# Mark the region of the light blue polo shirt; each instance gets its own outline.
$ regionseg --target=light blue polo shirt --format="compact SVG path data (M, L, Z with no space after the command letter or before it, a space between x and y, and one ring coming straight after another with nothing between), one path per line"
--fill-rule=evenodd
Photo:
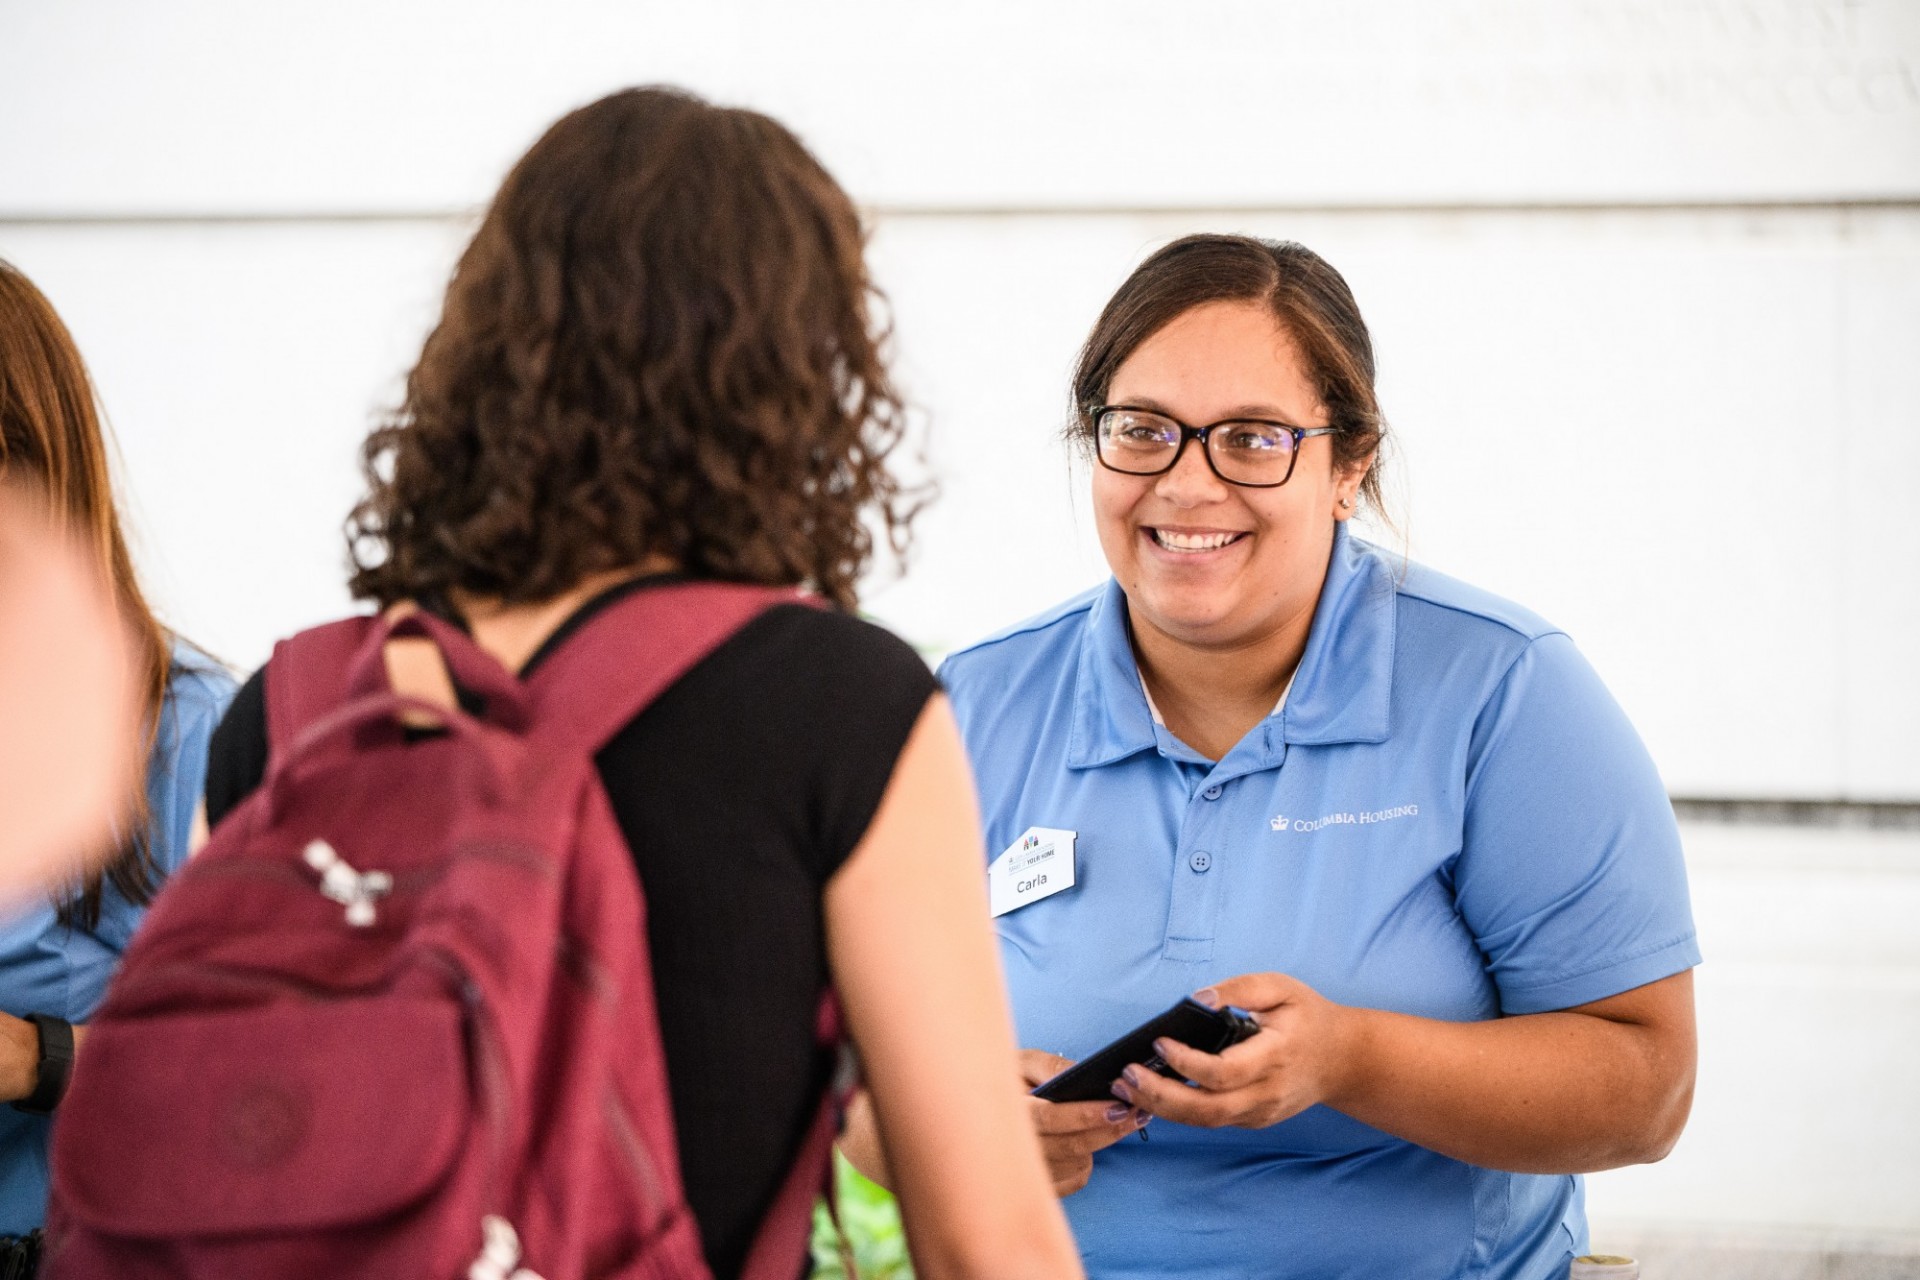
M1567 637L1527 611L1352 538L1341 525L1306 649L1285 704L1213 764L1153 722L1130 647L1125 598L1113 582L953 656L941 668L977 774L990 858L1035 825L1077 831L1077 884L995 921L1022 1045L1080 1057L1194 989L1244 972L1283 971L1338 1002L1456 1021L1560 1009L1624 992L1699 963L1677 830L1660 778L1634 730ZM1098 1154L1089 1186L1064 1202L1094 1280L1142 1277L1560 1278L1587 1240L1580 1179L1495 1172L1446 1158L1319 1106L1264 1131L1205 1130L1163 1122Z
M0 1009L19 1017L36 1011L83 1023L93 1013L143 913L110 883L103 883L100 920L92 931L60 925L53 904L46 897L0 909ZM163 876L172 873L188 856L192 819L204 785L209 739L236 687L231 677L212 660L183 642L175 641L170 679L145 777L151 853ZM29 1115L0 1103L0 1234L21 1235L43 1224L47 1198L47 1147L52 1118Z

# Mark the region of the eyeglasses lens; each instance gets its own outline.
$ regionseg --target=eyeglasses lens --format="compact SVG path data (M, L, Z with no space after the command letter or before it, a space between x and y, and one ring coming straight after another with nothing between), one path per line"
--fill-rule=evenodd
M1289 477L1294 449L1294 439L1291 433L1275 425L1257 422L1225 422L1214 427L1207 440L1212 461L1222 477L1257 485L1279 484Z
M1205 443L1215 470L1226 479L1256 485L1284 483L1290 472L1295 441L1291 432L1279 425L1254 421L1217 423L1209 429ZM1142 475L1156 474L1169 469L1185 435L1179 423L1156 414L1120 409L1102 413L1096 424L1096 441L1101 461L1113 470Z
M1157 415L1117 409L1101 415L1097 423L1097 445L1102 461L1112 469L1135 474L1153 474L1166 469L1181 443L1182 433L1178 424Z

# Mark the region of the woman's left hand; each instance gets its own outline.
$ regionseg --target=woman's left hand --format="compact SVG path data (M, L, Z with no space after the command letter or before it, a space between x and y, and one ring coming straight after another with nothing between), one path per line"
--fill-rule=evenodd
M31 1096L37 1084L40 1045L38 1028L32 1023L7 1013L0 1013L0 1103L7 1103Z
M1173 1122L1209 1128L1233 1126L1254 1129L1270 1126L1337 1095L1353 1058L1353 1011L1323 998L1307 985L1280 973L1261 973L1236 977L1196 994L1196 999L1213 1007L1234 1006L1247 1010L1261 1026L1256 1034L1215 1056L1163 1038L1154 1046L1169 1065L1195 1083L1193 1088L1139 1066L1129 1067L1112 1092L1141 1110Z
M40 1033L35 1024L7 1013L0 1013L0 1105L31 1096L39 1083ZM74 1054L77 1059L88 1029L84 1024L74 1023L71 1028L74 1042Z

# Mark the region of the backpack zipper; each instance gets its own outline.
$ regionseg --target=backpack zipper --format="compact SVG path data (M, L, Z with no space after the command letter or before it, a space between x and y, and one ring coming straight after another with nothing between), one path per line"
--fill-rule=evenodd
M196 980L210 980L233 989L250 993L291 994L313 1000L333 1001L371 995L385 990L389 984L385 981L352 986L327 985L272 972L198 960L172 960L118 984L112 993L117 1004L133 1001L147 988L173 976L177 970L190 970Z
M414 867L394 872L369 873L389 876L392 891L409 890L434 882L443 876L457 857L479 857L508 863L535 873L548 880L557 880L558 873L551 861L522 847L502 842L477 840L458 847L455 852L431 865ZM315 888L314 876L301 867L312 867L303 854L299 864L276 859L245 857L229 857L210 862L198 859L190 861L172 876L175 882L209 876L238 875L277 879L311 890Z

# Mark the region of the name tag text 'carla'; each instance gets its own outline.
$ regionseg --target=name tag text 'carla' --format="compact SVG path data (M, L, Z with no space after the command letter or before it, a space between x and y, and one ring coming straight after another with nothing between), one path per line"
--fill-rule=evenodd
M1076 879L1075 856L1076 831L1035 826L1028 828L1017 841L991 863L988 869L990 906L993 916L997 917L1072 887Z

